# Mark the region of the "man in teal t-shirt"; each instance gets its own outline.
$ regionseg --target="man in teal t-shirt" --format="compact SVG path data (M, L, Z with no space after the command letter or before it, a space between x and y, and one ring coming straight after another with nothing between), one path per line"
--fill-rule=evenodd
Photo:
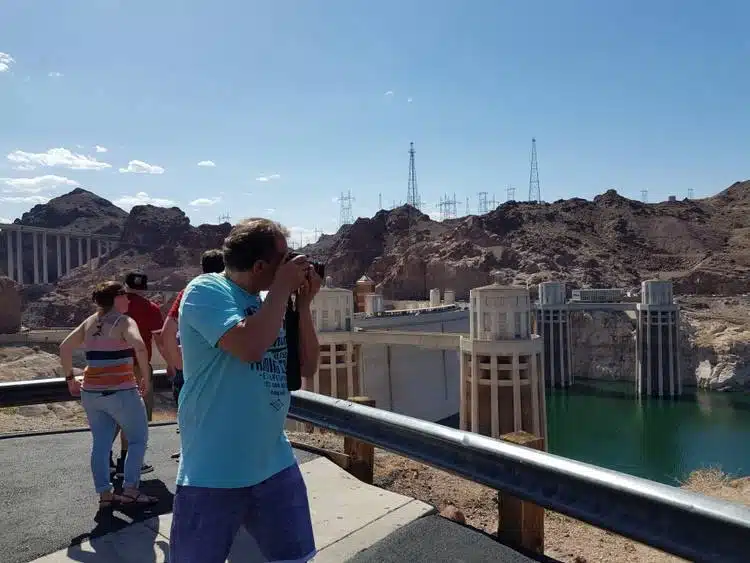
M306 488L283 428L291 400L286 381L287 346L283 320L290 293L297 291L297 307L300 312L300 352L302 377L310 377L318 367L318 343L309 306L321 283L304 256L289 261L285 229L273 221L252 218L234 227L224 243L225 273L198 275L185 289L180 307L179 326L182 348L184 381L178 412L182 451L178 473L170 541L172 563L218 563L226 560L239 527L244 525L257 543L266 561L308 561L315 553ZM268 293L263 301L259 295L264 289Z

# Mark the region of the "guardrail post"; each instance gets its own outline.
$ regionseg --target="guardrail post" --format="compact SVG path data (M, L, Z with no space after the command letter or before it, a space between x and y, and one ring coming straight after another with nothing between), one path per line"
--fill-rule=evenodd
M372 484L374 476L374 445L357 440L348 436L344 436L344 453L350 457L349 472L355 477L368 484ZM367 406L375 407L375 400L367 397L358 396L348 398L349 401L359 404Z
M499 522L498 527L498 539L508 545L522 548L535 553L544 553L544 508L529 502L521 500L513 496L498 491ZM526 432L520 431L499 436L501 440L535 449L544 452L544 439Z

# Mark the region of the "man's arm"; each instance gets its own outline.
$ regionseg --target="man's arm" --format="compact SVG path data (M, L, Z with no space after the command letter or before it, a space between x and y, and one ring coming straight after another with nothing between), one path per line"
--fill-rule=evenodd
M179 345L177 341L178 324L177 319L171 316L167 316L161 331L161 337L164 351L163 355L168 364L176 369L183 369L182 360L182 356Z
M184 295L181 313L181 323L186 323L194 329L212 346L216 346L232 356L249 363L261 361L266 352L278 337L282 324L290 291L280 284L270 290L258 311L248 317L240 308L230 292L218 282L209 278L195 283Z
M150 330L152 334L154 343L162 356L168 362L167 356L168 352L165 349L161 333L164 321L159 306L152 302L151 313Z
M308 306L300 309L300 352L301 378L307 378L312 377L318 369L320 349L310 307Z

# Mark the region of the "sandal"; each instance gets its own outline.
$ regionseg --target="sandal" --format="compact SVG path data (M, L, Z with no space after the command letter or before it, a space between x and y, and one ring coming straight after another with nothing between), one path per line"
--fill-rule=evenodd
M137 490L135 491L124 491L119 497L119 504L121 507L128 506L149 506L158 503L158 498L149 496Z
M99 503L99 509L107 509L112 508L115 504L119 502L119 496L113 493L107 498L101 498L100 496Z

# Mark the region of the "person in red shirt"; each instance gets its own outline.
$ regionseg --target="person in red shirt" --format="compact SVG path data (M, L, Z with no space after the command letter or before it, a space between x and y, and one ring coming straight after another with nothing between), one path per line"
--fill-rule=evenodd
M178 320L179 316L179 309L184 290L181 290L176 297L168 313L161 330L161 334L163 345L163 355L169 366L174 369L173 392L175 403L179 405L179 396L183 382L181 346L180 348ZM201 257L202 273L221 273L224 269L223 252L219 249L205 251ZM176 460L181 455L177 452L170 457Z
M147 290L147 276L139 272L130 272L125 279L125 284L128 300L128 309L126 314L135 321L142 339L146 346L149 369L153 375L153 369L150 364L152 357L153 346L154 340L162 355L164 354L160 334L163 322L163 318L159 306L146 298L140 293ZM123 473L124 461L128 448L127 437L120 431L121 447L121 453L115 465L115 474ZM144 389L143 397L147 410L148 420L151 420L151 415L153 408L153 389ZM144 462L140 473L147 473L153 471L153 466Z

